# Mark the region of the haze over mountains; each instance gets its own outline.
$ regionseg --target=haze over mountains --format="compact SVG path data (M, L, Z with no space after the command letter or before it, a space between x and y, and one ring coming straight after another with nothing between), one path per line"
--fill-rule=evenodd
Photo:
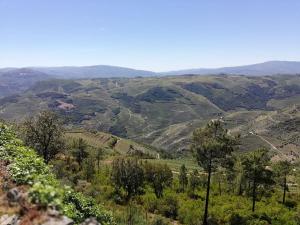
M7 96L13 94L17 94L29 88L37 82L39 81L53 79L81 79L104 78L123 77L127 78L138 77L168 76L173 75L183 75L187 74L208 75L218 74L239 75L258 76L284 74L300 74L300 62L284 61L271 61L263 63L243 66L210 69L191 69L157 73L157 72L143 70L139 70L123 67L102 65L88 66L82 66L76 67L72 66L60 67L37 67L15 68L6 68L0 69L0 97Z
M17 74L20 69L24 69L41 72L49 75L56 78L100 78L104 77L108 78L115 77L135 77L139 76L144 77L164 75L175 75L198 74L196 75L218 74L223 73L233 75L250 75L257 76L264 75L287 74L300 74L300 62L296 61L269 61L266 62L248 65L230 67L214 68L198 68L192 69L178 70L163 72L156 72L144 70L139 70L130 68L115 66L104 65L84 66L74 66L52 67L37 67L15 68L6 68L0 69L0 76L8 72L12 74L14 70Z
M249 65L241 66L230 67L216 68L208 69L210 68L201 68L181 70L166 72L162 74L167 75L173 75L194 74L202 75L205 74L222 74L220 73L235 75L243 75L258 76L265 75L288 74L299 74L300 72L300 62L294 61L269 61L267 62Z

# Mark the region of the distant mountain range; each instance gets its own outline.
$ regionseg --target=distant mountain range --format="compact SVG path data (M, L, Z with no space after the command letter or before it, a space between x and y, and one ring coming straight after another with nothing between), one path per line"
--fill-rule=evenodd
M266 62L241 66L228 67L216 68L200 68L180 70L170 71L158 73L156 72L144 70L139 70L130 68L115 66L104 65L86 66L82 66L74 67L76 66L54 67L37 67L15 68L6 68L0 69L0 76L4 73L8 72L11 74L15 71L17 74L20 70L29 70L43 73L56 78L74 79L75 78L101 78L124 77L139 77L137 76L146 77L152 76L173 75L182 75L191 74L200 75L221 74L221 73L233 75L245 75L258 76L265 75L288 74L300 74L300 62L296 61L270 61Z
M72 67L38 67L16 68L6 68L0 69L0 97L16 94L20 93L30 87L38 81L53 79L80 79L103 78L126 77L124 78L141 77L166 76L173 75L184 75L188 74L203 75L223 74L236 75L258 76L282 74L300 74L300 62L284 61L270 61L264 63L242 66L211 69L191 69L158 73L144 70L139 70L123 67L103 65Z
M51 78L52 77L45 73L38 71L33 70L31 69L24 68L20 69L8 69L0 70L0 98L4 96L6 96L20 93L26 90L37 82L40 81L51 79Z
M158 75L156 73L151 71L139 70L123 67L103 65L96 65L94 66L72 67L40 67L30 68L34 70L35 70L62 78L100 78L104 77L108 78L117 77L135 77L140 76L145 77Z
M110 77L108 78L115 77L126 77L147 76L151 76L158 75L154 72L142 70L139 70L123 67L103 65L96 65L94 66L85 66L75 67L71 66L61 67L32 67L22 68L20 69L26 69L31 71L35 71L47 74L52 77L57 78L69 79L84 78L95 78ZM5 69L0 69L0 77L2 73L12 73L15 71L19 73L20 68L3 68Z
M218 74L242 75L255 76L271 75L284 74L300 74L300 62L294 61L269 61L267 62L242 66L215 68L207 69L209 68L201 68L181 70L162 73L164 75L174 75L195 74L201 75Z
M29 88L37 82L40 81L54 79L88 79L97 78L130 77L139 77L137 76L146 77L155 76L159 75L151 71L137 70L128 68L112 66L102 65L96 66L72 67L38 67L16 68L8 68L0 69L0 98L6 96L14 94L18 94Z

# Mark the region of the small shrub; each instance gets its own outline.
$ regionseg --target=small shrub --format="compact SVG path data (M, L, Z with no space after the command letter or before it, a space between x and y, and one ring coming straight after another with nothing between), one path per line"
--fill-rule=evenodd
M161 218L159 218L155 220L152 224L153 225L167 225L167 223Z
M178 202L176 196L168 194L165 198L161 200L161 205L160 203L159 209L160 213L166 217L174 219L176 219L178 212Z
M297 204L297 202L290 200L286 200L285 205L287 207L291 209L294 208L296 208Z
M61 208L62 206L63 190L57 187L51 185L45 184L41 182L36 182L30 189L29 193L29 197L32 202L37 204L45 208L48 206L56 207L57 208Z

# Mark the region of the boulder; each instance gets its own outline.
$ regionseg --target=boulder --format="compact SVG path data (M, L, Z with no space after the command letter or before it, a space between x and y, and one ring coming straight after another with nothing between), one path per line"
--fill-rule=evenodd
M18 225L20 224L19 217L16 215L8 216L10 215L4 215L0 217L0 225Z
M10 202L18 202L21 197L21 193L19 192L18 188L14 188L10 189L7 193L7 197Z
M79 225L102 225L94 218L89 218L87 219L82 223Z
M49 217L46 222L42 223L42 225L74 225L73 219L72 221L70 218L69 218L65 216L62 216L57 218L55 217Z

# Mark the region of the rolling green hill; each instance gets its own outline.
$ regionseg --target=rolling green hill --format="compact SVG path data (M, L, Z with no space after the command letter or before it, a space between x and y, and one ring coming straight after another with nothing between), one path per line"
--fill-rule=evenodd
M188 148L191 132L211 119L222 118L226 123L231 133L237 132L242 134L243 146L247 149L249 142L261 145L274 146L287 154L291 151L299 152L299 132L290 127L299 125L300 76L293 75L254 77L221 75L217 76L189 76L134 78L120 78L69 80L61 80L41 81L25 92L21 94L0 99L0 117L7 120L21 120L28 116L32 115L40 110L49 108L58 112L65 117L69 128L83 127L89 130L96 130L111 133L118 136L143 142L172 152L184 150Z

